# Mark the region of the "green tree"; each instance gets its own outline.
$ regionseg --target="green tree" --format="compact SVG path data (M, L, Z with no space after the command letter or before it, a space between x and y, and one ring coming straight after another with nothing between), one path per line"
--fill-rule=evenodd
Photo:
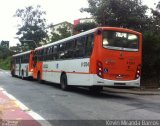
M9 48L9 41L4 41L2 40L0 45L3 47L8 48Z
M88 8L83 8L81 9L82 13L84 11L89 13L93 16L94 16L98 24L102 26L112 26L129 28L141 30L145 27L146 15L147 6L142 5L141 0L88 0L89 6Z
M67 23L65 23L63 24L56 29L55 29L53 25L51 28L52 30L50 38L50 42L54 42L68 37L72 35L71 31L72 33L72 25Z
M155 86L160 86L160 33L160 2L159 2L156 9L151 9L151 15L149 19L150 24L149 24L147 29L144 31L143 32L143 65L142 74L143 80L147 81L148 82L144 85ZM150 82L152 83L147 83Z
M95 22L83 22L85 23L81 23L75 26L74 29L74 34L86 31L94 28L98 26L97 25Z
M19 53L25 50L22 50L22 48L20 44L15 45L17 46L12 46L10 47L10 51L12 51L14 53Z
M0 59L6 59L7 57L12 55L12 53L8 48L1 46L0 47Z
M18 32L16 33L19 37L19 41L20 41L22 46L26 44L28 45L27 51L29 49L34 49L36 47L35 42L38 46L42 45L40 43L47 37L46 22L46 18L45 20L44 15L47 13L44 11L42 11L40 6L38 5L36 8L29 6L23 9L19 9L17 10L15 15L13 16L20 18L21 20L21 24L18 25ZM33 40L31 41L26 41L28 40Z
M152 24L150 28L150 31L152 28L152 32L156 33L154 34L159 34L160 32L160 0L159 3L157 5L156 9L151 9L152 14L151 18L152 20L151 23L152 21L151 25Z

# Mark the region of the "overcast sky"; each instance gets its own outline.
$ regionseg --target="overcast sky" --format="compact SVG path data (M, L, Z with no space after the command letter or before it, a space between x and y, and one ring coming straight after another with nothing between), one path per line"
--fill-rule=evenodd
M17 19L14 17L13 16L18 8L22 9L23 8L30 5L36 6L37 5L41 5L42 9L47 13L46 17L48 21L48 23L52 23L54 24L59 23L64 21L68 21L72 23L73 23L73 20L80 18L90 17L90 15L86 13L80 13L80 8L89 6L87 0L0 0L0 17L1 15L0 24L0 41L2 40L6 40L10 41L10 46L14 45L19 41L13 38L17 37L16 36L17 28ZM160 0L143 0L145 4L146 4L150 7L154 7L154 3L156 3Z

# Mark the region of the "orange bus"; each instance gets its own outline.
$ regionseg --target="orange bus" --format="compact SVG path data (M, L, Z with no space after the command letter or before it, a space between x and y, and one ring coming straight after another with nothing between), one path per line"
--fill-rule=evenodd
M102 90L103 86L117 86L136 87L140 87L141 70L142 58L142 34L138 32L131 30L122 28L110 27L99 27L70 37L69 37L62 40L51 43L41 47L36 48L34 51L34 65L33 78L37 79L39 82L46 81L61 84L61 89L65 90L70 86L85 86L90 87L90 89L98 91Z
M30 51L28 51L14 55L12 56L11 67L11 75L13 76L17 76L22 78L22 79L30 77L34 76L33 75L33 64L34 66L33 61L33 55L34 51L32 50Z

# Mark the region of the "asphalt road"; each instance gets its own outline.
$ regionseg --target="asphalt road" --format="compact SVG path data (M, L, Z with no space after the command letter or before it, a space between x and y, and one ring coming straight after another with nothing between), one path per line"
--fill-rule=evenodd
M11 94L24 104L29 108L37 113L47 120L54 121L54 123L60 123L56 121L63 120L160 120L160 95L145 95L141 96L141 95L110 93L104 91L99 94L92 94L86 89L78 88L74 88L70 91L62 91L59 85L53 84L54 83L40 84L35 81L23 80L16 78L11 77L10 72L0 70L0 87L4 88L7 92ZM78 123L83 123L81 122L75 122ZM96 123L91 122L94 124Z

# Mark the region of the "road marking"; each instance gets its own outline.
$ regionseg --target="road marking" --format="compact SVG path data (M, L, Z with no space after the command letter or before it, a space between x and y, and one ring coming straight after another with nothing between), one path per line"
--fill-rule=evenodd
M30 109L17 99L12 95L8 93L7 94L7 90L6 92L2 87L0 87L0 91L1 91L12 100L16 101L15 102L18 106L20 108L26 113L28 114L34 119L42 125L40 126L53 126L41 116L35 112Z

